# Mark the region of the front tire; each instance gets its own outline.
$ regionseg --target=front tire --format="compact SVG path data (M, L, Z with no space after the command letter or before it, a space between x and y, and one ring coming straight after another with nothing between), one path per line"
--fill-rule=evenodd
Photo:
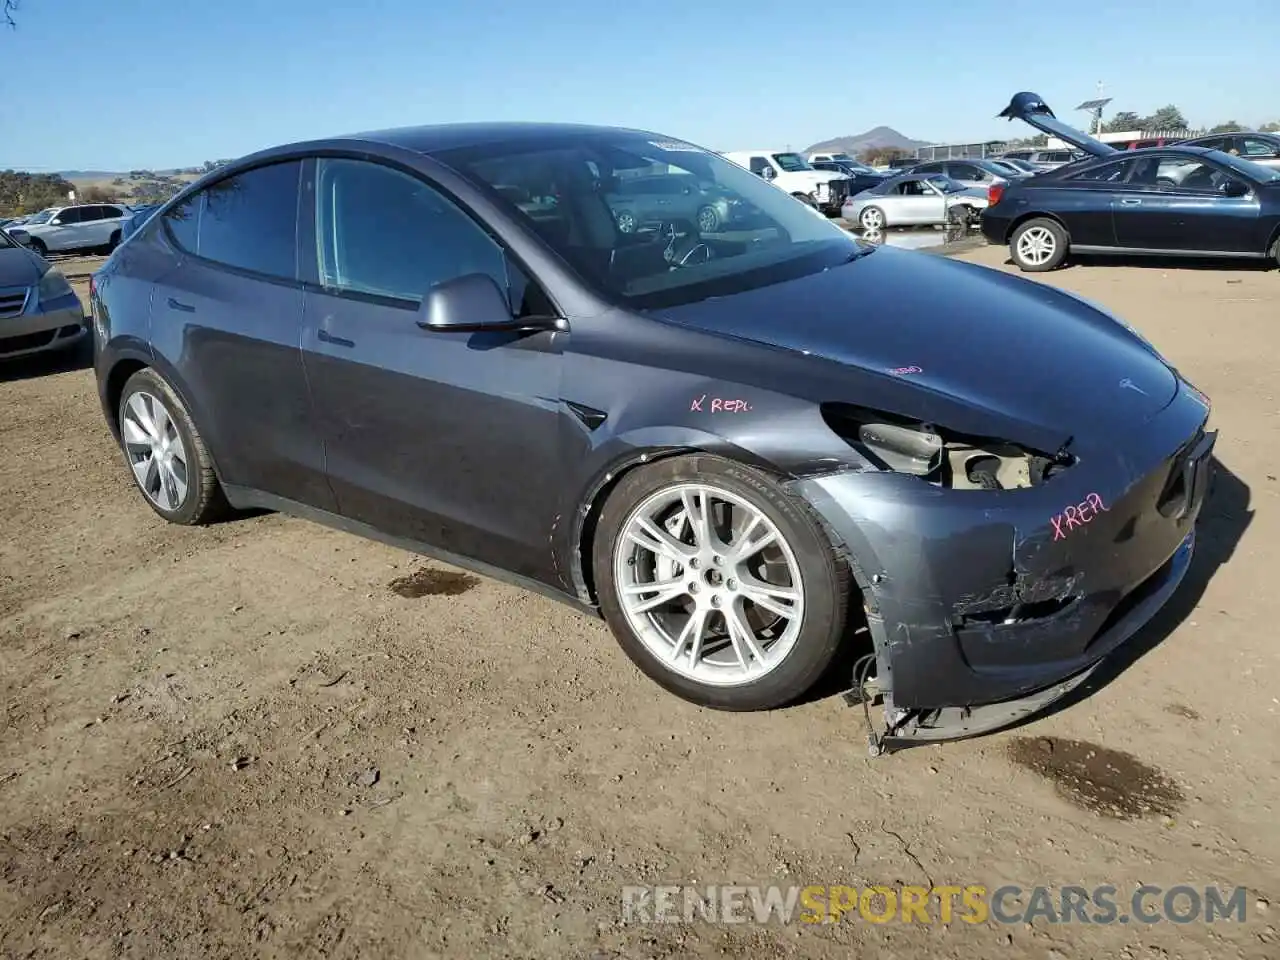
M1045 272L1060 266L1066 258L1069 248L1069 236L1060 223L1047 218L1035 218L1020 224L1010 238L1009 248L1014 263L1024 272Z
M118 416L121 448L136 485L154 511L169 522L184 525L199 525L211 522L225 515L229 509L213 468L212 460L190 415L172 387L154 370L145 367L128 378L121 395Z
M663 460L625 474L604 505L593 544L593 566L602 612L623 650L644 673L673 694L701 706L738 711L772 709L799 698L819 679L835 657L844 632L850 580L848 569L805 504L787 495L769 475L718 456L692 455Z
M700 208L697 213L697 225L701 234L708 234L718 232L721 226L721 217L714 207L709 204Z
M38 238L33 238L30 243L30 248L42 258L47 259L48 255L48 250L46 244Z

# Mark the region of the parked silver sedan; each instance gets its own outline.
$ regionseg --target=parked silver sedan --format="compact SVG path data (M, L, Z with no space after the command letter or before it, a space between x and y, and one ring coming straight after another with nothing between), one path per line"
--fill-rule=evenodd
M847 199L842 208L843 218L856 223L864 230L872 231L894 226L958 223L968 223L986 208L988 202L986 190L966 187L944 176L906 174L888 179L884 183Z
M61 272L38 255L0 231L0 359L71 347L84 339L88 329L82 304Z

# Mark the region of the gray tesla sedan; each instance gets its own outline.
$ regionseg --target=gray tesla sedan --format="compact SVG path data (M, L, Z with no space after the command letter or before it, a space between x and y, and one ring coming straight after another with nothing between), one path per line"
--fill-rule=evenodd
M0 231L0 359L71 347L83 339L87 331L82 304L61 272L38 255Z

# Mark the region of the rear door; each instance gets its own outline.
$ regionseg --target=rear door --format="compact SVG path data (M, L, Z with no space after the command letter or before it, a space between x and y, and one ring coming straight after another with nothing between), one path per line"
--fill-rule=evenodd
M304 291L298 275L297 227L302 162L287 161L260 166L220 180L165 214L163 225L171 244L183 252L177 267L157 282L152 305L152 347L175 370L226 484L275 495L302 504L332 510L335 503L326 478L322 442L315 424L300 348Z

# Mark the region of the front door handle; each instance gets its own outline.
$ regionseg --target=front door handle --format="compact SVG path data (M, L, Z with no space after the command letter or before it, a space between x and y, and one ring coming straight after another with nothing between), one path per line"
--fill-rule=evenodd
M172 297L168 297L168 306L172 309L184 312L191 313L195 313L195 307L181 302Z
M323 342L345 347L354 347L354 341L332 335L322 328L317 333L317 339Z
M1122 198L1119 202L1123 205L1140 205L1142 202L1142 200L1137 198Z

